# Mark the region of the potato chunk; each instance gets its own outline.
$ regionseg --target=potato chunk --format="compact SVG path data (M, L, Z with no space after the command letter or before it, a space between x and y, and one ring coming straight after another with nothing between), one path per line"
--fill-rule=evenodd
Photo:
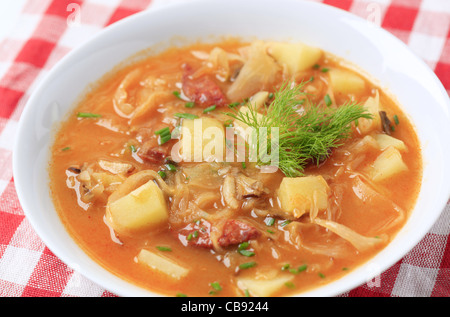
M386 134L378 134L374 136L374 137L378 144L381 150L385 150L386 149L390 146L392 146L398 150L401 151L405 151L408 149L403 141L393 137Z
M370 113L372 114L372 119L360 118L358 121L358 128L361 133L364 134L368 133L373 130L381 127L381 119L379 115L381 108L378 91L377 91L376 95L368 98L364 104L364 108Z
M332 88L334 93L351 94L357 94L363 92L365 88L365 81L358 75L348 70L340 69L331 69L329 72L330 79Z
M237 283L238 287L243 291L247 290L251 295L259 297L267 297L272 295L284 287L285 284L293 280L294 276L292 275L283 275L285 276L280 276L270 279L265 279L243 278L238 278Z
M174 279L178 280L186 276L189 272L188 268L183 267L176 263L172 260L165 257L157 254L145 249L142 249L137 256L138 262L146 265L152 269L159 272L163 273L168 276Z
M128 194L112 202L107 205L107 216L111 223L113 229L120 233L129 233L138 232L156 227L168 220L168 213L164 196L162 190L156 185L154 181L148 181L148 182L132 191Z
M280 185L278 192L278 197L281 203L281 207L285 213L298 218L302 216L305 212L311 211L312 206L320 210L325 210L328 206L328 196L329 188L327 183L322 176L318 175L319 176L309 176L292 178L284 177Z
M290 74L295 74L296 72L303 71L307 69L312 67L321 58L323 53L321 49L302 44L303 43L291 43L276 42L268 44L268 53L278 62L286 67Z
M376 158L374 162L370 168L369 173L370 178L375 181L381 181L386 179L401 172L409 170L404 162L401 154L397 148L390 146L385 150Z
M225 132L224 125L219 120L208 117L203 117L203 118L191 120L187 119L183 120L181 132L181 159L186 162L200 162L205 161L209 162L216 161L223 161L225 153Z
M250 98L250 102L253 107L254 108L258 110L259 109L263 106L268 99L269 95L269 92L265 91L260 91L255 94Z

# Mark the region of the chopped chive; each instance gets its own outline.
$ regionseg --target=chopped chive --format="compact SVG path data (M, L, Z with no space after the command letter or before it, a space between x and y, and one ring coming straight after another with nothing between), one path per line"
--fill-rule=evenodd
M349 268L345 267L343 267L342 270L345 271L349 270Z
M295 287L295 284L292 282L286 282L284 285L289 288L292 289L296 288Z
M169 247L163 246L156 246L157 249L161 251L171 251L173 250Z
M233 102L235 103L231 103L227 106L230 108L233 108L241 104L239 103L241 102Z
M274 222L275 224L275 219L270 217L268 219L267 217L264 221L267 226L273 226Z
M290 268L290 264L286 263L288 264L284 264L281 268L282 271L285 271L289 269Z
M181 99L181 93L178 91L173 91L173 95L177 96L176 97Z
M392 132L393 131L394 132L395 131L395 127L396 126L392 125L390 127Z
M283 221L280 225L283 227L289 224L290 222L291 224L291 220L287 220Z
M195 104L194 102L187 102L185 105L186 108L194 108Z
M269 229L267 229L267 232L272 234L276 233L275 232Z
M130 145L130 148L131 152L135 153L136 151L136 147L134 145Z
M166 128L163 128L154 132L157 135L165 134L170 133L170 131L169 127L164 127Z
M227 127L232 127L233 125L233 121L232 119L228 119L230 120L226 120L224 123L224 126Z
M214 282L210 284L213 289L217 291L221 291L222 289L221 285L217 282Z
M250 294L247 288L246 290L245 288L244 293L245 298L246 297L250 297Z
M307 265L305 264L306 265L302 265L295 269L296 268L293 268L289 269L289 272L295 274L297 274L306 270L307 269Z
M77 117L82 118L97 118L102 116L99 114L84 112L78 112Z
M159 139L159 143L160 145L164 144L169 141L170 141L172 137L170 133L170 131L167 135L166 133L160 135Z
M198 230L197 230L193 232L193 237L196 238L197 238L199 234Z
M246 250L239 250L238 252L242 255L249 257L253 256L256 254L252 251Z
M328 108L332 103L332 101L329 95L330 94L326 94L324 98L325 103Z
M183 293L178 293L177 292L176 297L187 297L187 295Z
M65 147L60 150L62 151L66 151L70 149L70 147Z
M174 116L179 118L188 119L193 119L200 118L197 115L188 113L175 113Z
M322 67L321 72L325 72L324 73L329 71L329 68L323 68Z
M211 105L213 106L208 107L203 110L203 113L207 113L212 111L216 109L216 105Z
M166 179L166 173L163 171L159 171L157 172L160 177L164 179L165 177Z
M399 124L399 120L397 115L395 115L393 116L395 124L398 125Z
M170 164L165 164L166 168L170 171L176 171L177 169L175 165L168 163Z
M240 270L241 269L246 269L251 268L255 266L256 266L256 262L246 262L239 265Z
M248 248L249 246L249 242L243 242L238 245L238 250L244 250Z
M188 242L189 241L192 240L193 236L191 232L187 237Z
M305 264L301 266L299 266L297 270L300 272L305 271L307 269L307 265Z
M325 275L323 273L319 272L318 274L320 278L325 278Z
M242 162L242 169L246 169L246 162Z
M313 67L313 69L319 69L320 67L320 65L318 64L314 64Z

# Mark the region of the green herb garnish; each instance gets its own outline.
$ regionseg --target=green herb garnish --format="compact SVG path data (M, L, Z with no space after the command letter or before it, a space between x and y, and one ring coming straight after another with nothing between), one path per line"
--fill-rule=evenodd
M245 262L247 263L243 263L239 265L239 268L242 269L246 269L251 268L255 266L256 266L256 262Z
M287 220L283 221L280 225L282 227L283 227L291 223L293 221L289 220Z
M332 103L332 101L329 95L330 94L326 94L324 98L325 103L328 108Z
M203 113L207 113L212 111L216 109L216 105L211 105L213 106L208 107L203 110Z
M267 218L264 220L264 221L267 226L273 226L274 222L275 224L275 219L271 217Z
M159 171L157 172L160 177L164 179L165 177L166 179L166 173L163 171Z
M154 132L156 135L167 134L165 133L170 133L170 131L169 127L164 127L166 128L163 128Z
M232 119L228 119L230 120L226 120L224 123L224 126L227 127L232 127L233 125L233 121Z
M70 147L65 147L61 149L61 151L65 151L63 152L70 150Z
M175 165L173 164L168 163L170 164L165 164L165 168L166 166L167 170L172 171L176 171L177 169Z
M296 268L290 268L289 271L290 272L294 274L297 274L306 270L307 269L307 265L305 264L306 265L302 265L295 269Z
M194 102L187 102L185 105L186 108L194 108L195 104Z
M156 246L157 249L161 251L171 251L173 250L169 247L163 246Z
M82 118L95 118L102 117L100 116L102 115L93 113L85 112L78 112L77 115L77 117Z
M213 289L217 291L221 291L222 289L221 285L217 282L214 282L210 284Z
M397 115L394 115L393 118L396 125L400 124L399 123L399 119Z
M292 289L296 288L295 287L295 284L292 282L286 282L284 285L289 288Z
M234 108L228 115L254 129L260 144L266 144L269 155L279 154L274 157L275 161L265 158L258 157L258 165L277 164L278 168L288 177L294 177L303 176L305 166L311 161L317 164L330 155L331 149L338 147L351 136L352 130L351 123L360 118L372 119L372 115L361 105L355 103L345 104L336 108L329 107L325 108L318 105L308 103L301 116L298 112L299 100L305 98L306 93L301 90L307 81L298 85L291 87L290 83L283 84L281 88L274 93L274 97L270 105L264 107L265 116L258 116L258 111L251 103L247 104L249 111L243 113ZM278 140L272 147L271 140L271 132L273 128L278 129ZM265 139L259 140L260 128L266 128L267 133Z
M179 118L188 119L195 119L200 118L197 115L188 113L175 113L174 116Z
M167 142L172 139L171 133L169 127L166 127L156 131L154 132L156 133L154 134L159 135L159 144L161 145Z
M248 248L249 246L249 242L246 241L241 243L238 245L238 250L244 250Z
M249 257L251 257L255 255L256 254L252 251L248 250L239 250L238 252L242 255Z
M241 104L239 103L241 102L233 102L235 103L231 103L227 106L230 108L233 108Z

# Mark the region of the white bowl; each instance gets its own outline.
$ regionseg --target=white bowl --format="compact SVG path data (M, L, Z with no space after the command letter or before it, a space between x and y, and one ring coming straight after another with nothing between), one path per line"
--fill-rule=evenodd
M48 75L35 90L21 117L14 153L13 165L16 189L25 214L35 230L50 250L70 267L106 289L120 296L159 296L122 280L105 270L86 255L70 237L55 211L49 192L49 177L48 173L49 151L54 130L54 124L62 120L89 84L94 82L118 64L136 53L150 47L160 50L174 44L184 44L198 40L209 41L230 35L248 39L258 38L263 39L294 40L319 47L352 62L375 78L395 96L416 127L423 150L424 167L422 185L416 206L406 224L393 241L373 259L339 280L300 295L307 296L335 296L370 281L399 260L419 242L430 229L442 211L450 195L450 167L448 163L450 156L450 107L448 95L434 73L401 42L385 31L360 18L338 9L316 3L293 0L229 0L223 1L201 0L169 5L145 11L125 19L107 28L81 47L69 53Z

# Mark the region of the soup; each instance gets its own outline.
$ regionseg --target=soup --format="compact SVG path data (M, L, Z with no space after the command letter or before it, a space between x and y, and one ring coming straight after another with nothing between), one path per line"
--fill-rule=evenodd
M422 166L420 146L413 126L396 102L384 91L340 58L316 48L299 43L253 41L249 42L232 39L216 43L199 43L184 47L176 47L109 73L91 89L57 131L52 151L50 168L51 190L56 208L67 229L83 250L105 268L125 280L160 294L172 296L291 296L336 280L369 260L389 243L406 221L414 205L421 181Z

